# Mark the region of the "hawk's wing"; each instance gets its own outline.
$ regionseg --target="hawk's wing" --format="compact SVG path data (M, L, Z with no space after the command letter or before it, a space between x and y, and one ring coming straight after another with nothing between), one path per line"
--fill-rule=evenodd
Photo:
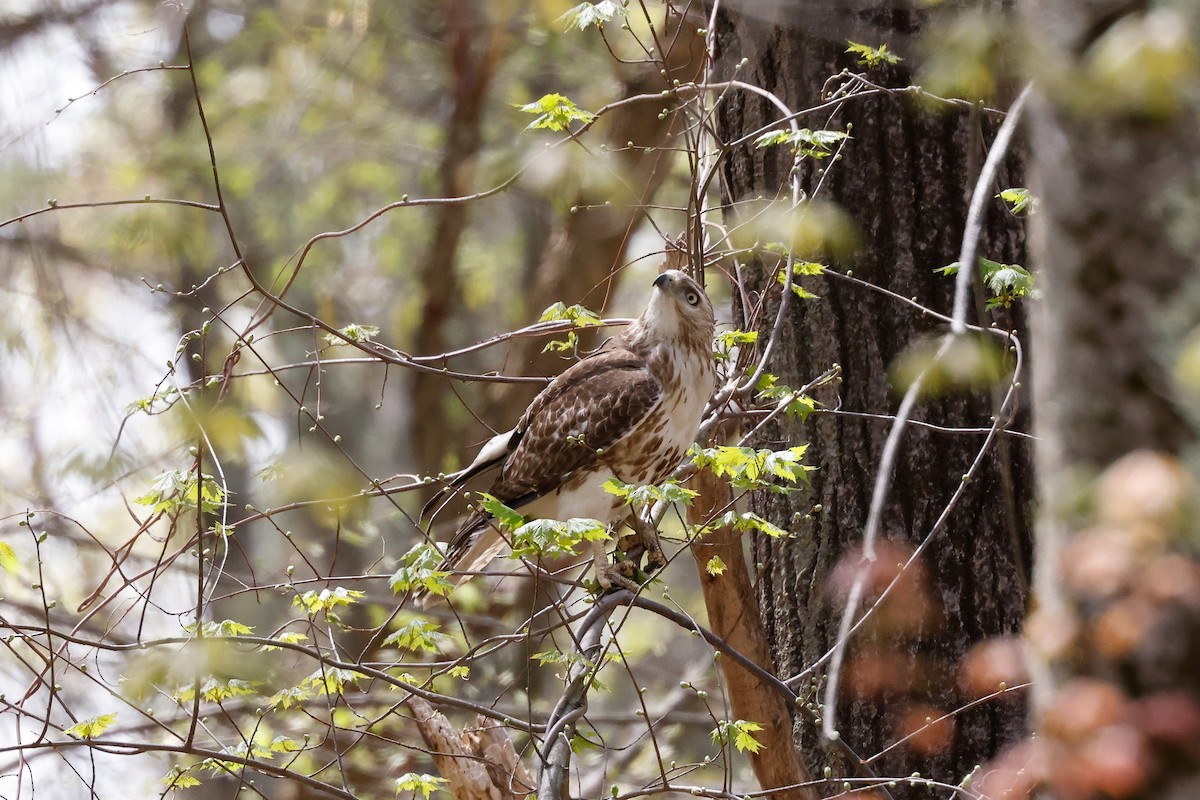
M605 451L630 433L662 402L663 389L642 357L629 350L616 348L603 351L568 368L534 399L508 440L509 453L489 493L515 509L559 488L573 476L597 462ZM497 535L495 543L480 543L478 539L493 534L486 514L476 511L463 522L451 543L446 561L453 566L461 562L464 569L478 569L505 544Z
M527 503L526 494L538 496L557 489L577 471L597 461L601 454L636 428L662 399L662 387L650 371L644 359L629 350L610 350L573 365L535 399L517 426L514 450L506 461L491 493L505 502Z

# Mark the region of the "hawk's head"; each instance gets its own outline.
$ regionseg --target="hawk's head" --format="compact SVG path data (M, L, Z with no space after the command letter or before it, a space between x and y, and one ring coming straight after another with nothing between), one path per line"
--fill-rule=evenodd
M652 337L659 339L672 339L685 338L698 340L708 347L715 327L715 315L709 298L695 280L679 270L667 270L658 276L653 283L654 289L649 303L639 322Z

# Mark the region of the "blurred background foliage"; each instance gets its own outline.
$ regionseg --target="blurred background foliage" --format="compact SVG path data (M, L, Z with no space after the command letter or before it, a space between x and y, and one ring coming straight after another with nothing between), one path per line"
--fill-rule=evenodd
M561 31L566 3L375 3L196 2L188 11L196 68L234 230L250 270L294 304L338 328L351 323L377 326L381 340L405 352L429 356L423 342L453 349L534 321L547 305L533 288L553 239L568 236L575 199L629 204L644 193L614 156L588 148L546 150L548 136L521 132L530 120L514 107L556 90L593 109L645 77L646 65L617 65L597 37ZM220 215L170 204L76 209L37 217L5 229L6 287L22 311L5 319L6 356L31 371L22 387L54 385L47 375L93 369L88 391L41 398L6 426L6 438L34 440L48 462L93 466L78 491L100 490L117 476L102 463L150 466L134 453L136 437L159 423L133 417L110 455L126 404L150 397L178 338L218 314L205 338L190 341L178 360L179 383L218 373L238 327L260 310L241 275L216 275L236 263ZM180 36L181 10L170 3L63 3L33 30L16 31L32 11L12 15L5 56L10 63L1 200L6 218L30 211L31 197L61 204L148 197L214 203L212 174L187 71L168 67L187 63ZM271 376L238 380L231 389L244 415L224 415L216 427L226 465L289 470L280 455L304 447L308 458L331 446L295 417L298 405L311 404L364 474L452 470L468 445L487 434L467 409L506 425L508 408L478 384L455 387L466 403L456 402L444 378L422 384L423 396L409 390L413 377L395 369L385 380L376 366L338 368L320 377L309 370L279 371L286 392L276 390ZM282 317L256 333L257 347L240 367L251 372L310 359L353 355ZM401 197L454 196L494 188L525 166L527 178L501 193L469 204L392 210L350 235L318 241L296 271L298 252L314 234L349 228ZM570 257L554 298L616 315L637 313L640 295L623 302L609 298L608 274L570 275ZM455 370L550 374L562 368L563 355L531 369L532 354L515 361L503 350L458 359ZM47 401L89 405L90 430L85 440L36 420ZM39 476L18 468L4 477L11 497L54 507ZM628 246L648 225L627 213L617 220L622 247L607 248L607 272L619 272ZM71 36L76 44L57 75L47 57L55 39ZM410 418L428 394L437 400L439 419ZM241 502L255 502L262 491L249 481L238 487ZM112 76L158 64L168 68L123 76L92 92ZM611 224L601 207L586 224ZM662 248L648 239L642 254Z
M532 323L553 303L580 303L609 318L636 315L665 246L694 212L695 124L668 101L619 104L577 141L533 129L519 107L556 92L588 111L696 78L704 60L700 15L666 17L660 4L631 4L625 22L594 31L567 30L565 0L395 0L9 0L0 11L0 222L0 444L0 545L0 581L7 623L36 621L118 649L61 651L73 668L53 675L45 645L6 638L0 671L2 713L19 713L22 702L66 726L120 710L111 731L136 740L194 732L193 698L205 698L204 744L249 753L278 737L304 745L291 768L372 797L392 796L399 774L434 770L396 690L408 681L524 719L544 718L574 649L556 588L473 581L447 606L416 612L387 586L399 556L425 537L414 519L422 493L378 491L459 467L496 428L507 429L541 383L449 379L438 370L534 377L558 373L575 353L543 350L547 337L514 338L448 359L434 357ZM1028 74L1084 126L1142 125L1192 114L1198 100L1194 3L1142 3L1091 41L1030 42L1014 21L963 2L921 4L922 37L880 35L905 61L926 91L926 108L1004 107ZM741 763L708 735L729 712L710 649L660 619L633 615L616 620L614 659L598 675L609 691L594 693L578 754L583 797L672 776L734 792L752 784ZM196 761L151 755L135 761L83 749L0 756L0 793L16 795L27 773L47 797L154 795L168 769ZM751 250L775 238L853 261L851 243L870 246L843 207L812 204L824 227L817 233L765 212L772 198L747 197L751 220L722 243ZM264 651L223 640L141 650L154 637L194 636L199 556L206 635L282 637L383 672L394 682L312 671L315 660L292 649ZM1023 670L1016 638L984 642L961 673L973 700ZM989 350L964 347L938 388L996 381L1008 368ZM217 201L196 95L202 98L229 219L246 271L308 317L272 308L246 279ZM427 360L425 372L385 365L313 321ZM692 571L681 567L654 588L685 612L703 618ZM0 730L0 749L46 734L36 715ZM745 145L773 176L790 174L793 153ZM245 786L219 769L192 796L226 798ZM236 533L194 553L184 544L194 531L231 523ZM1200 350L1193 334L1178 364L1178 381L1194 391ZM1176 204L1174 235L1195 239L1194 192ZM859 678L895 679L894 653L883 650ZM919 345L895 363L897 383L929 362ZM936 710L913 707L900 730L924 731ZM308 797L313 788L278 780L268 797ZM837 157L808 168L820 187ZM710 287L717 308L730 306L723 280ZM421 200L482 194L468 203L421 204ZM742 4L767 19L780 3ZM947 746L936 729L921 755ZM221 479L197 488L193 469ZM779 254L748 253L773 268ZM194 71L182 33L187 20ZM512 731L519 751L532 739Z
M385 366L285 312L269 312L240 270L221 214L163 199L211 205L218 200L182 32L185 19L225 203L248 270L288 302L333 326L375 326L377 341L418 356L453 350L530 323L552 302L581 303L606 316L634 316L661 258L663 235L683 229L686 200L688 169L664 143L676 124L649 103L603 117L583 146L555 146L517 107L557 91L587 109L668 84L630 36L614 29L608 41L563 28L568 2L197 0L186 5L138 0L56 0L7 4L0 19L0 219L46 210L0 229L0 296L0 523L20 566L3 588L16 613L30 614L49 593L68 626L117 641L182 633L195 615L195 569L168 570L162 560L197 523L186 475L200 451L202 470L224 481L227 523L294 503L299 507L240 525L227 546L209 549L208 619L235 619L264 636L283 630L322 636L292 596L327 584L369 593L351 607L324 609L348 658L384 659L375 630L409 624L384 582L400 554L423 537L412 518L423 496L365 500L357 495L377 482L456 468L495 427L509 427L538 384L460 383ZM297 660L212 644L181 660L155 655L96 654L95 666L125 675L129 693L169 720L189 694L163 695L201 675L262 681L267 695L299 679ZM571 649L571 643L537 639L464 679L441 676L433 686L529 716L529 683L552 681L562 665L529 662L531 652ZM638 679L711 681L707 649L690 642L666 652L651 620L628 623L618 639L635 673L611 683L613 708L631 709ZM345 775L366 796L390 796L394 777L411 769L431 771L411 728L385 723L346 751ZM447 659L514 624L544 602L510 588L480 616L430 612L451 634L432 655ZM455 371L537 376L559 372L573 353L541 353L541 339L517 340L446 362ZM276 734L349 730L396 701L378 685L369 697L274 723ZM661 708L689 725L687 760L703 760L713 716L692 690L676 689ZM78 674L59 677L74 712L102 714L113 704ZM115 769L95 780L98 790L154 786L172 762L160 757L142 775ZM670 68L689 79L698 73L701 51L690 27L667 49ZM451 197L494 189L520 171L522 177L503 191L469 203L381 209L404 198ZM145 524L156 481L179 470L176 496ZM40 775L70 798L80 785L53 767ZM5 690L28 689L29 674L10 664ZM629 25L643 35L664 13L656 7ZM312 236L357 226L351 235L322 238L299 260ZM481 585L456 605L482 610ZM319 772L321 747L295 766ZM225 697L231 719L249 700Z

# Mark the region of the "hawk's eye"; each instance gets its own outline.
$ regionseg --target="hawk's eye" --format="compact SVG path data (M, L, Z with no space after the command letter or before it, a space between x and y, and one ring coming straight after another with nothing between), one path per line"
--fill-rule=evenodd
M688 291L684 296L684 298L689 305L693 306L697 306L700 302L700 298L699 294L693 291Z

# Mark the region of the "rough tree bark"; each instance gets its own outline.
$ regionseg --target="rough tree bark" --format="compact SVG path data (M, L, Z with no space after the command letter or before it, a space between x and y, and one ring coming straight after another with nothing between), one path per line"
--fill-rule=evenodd
M518 756L504 728L482 717L477 719L474 727L459 731L439 712L423 699L413 696L406 701L413 713L413 718L440 771L456 800L512 800L528 797L535 787L535 783Z
M962 661L977 643L1018 630L1027 600L1029 456L1026 446L1010 440L994 450L902 592L908 600L889 604L851 644L838 709L839 733L864 757L969 700L958 688ZM927 112L901 97L878 95L849 101L831 124L827 112L799 119L801 127L854 127L843 155L825 177L820 196L837 202L857 224L862 244L853 255L832 255L829 266L948 314L953 284L934 270L957 259L970 194L994 123L965 112ZM818 467L807 496L765 494L751 497L750 507L796 535L791 541L755 540L752 550L759 569L758 593L774 660L782 676L796 676L826 653L835 641L841 603L831 582L839 563L855 563L889 421L821 413L801 424L786 420L765 433L755 446L777 448L808 441L808 460ZM858 69L845 52L848 40L889 47L909 59L872 77L894 87L911 83L912 44L928 13L900 3L853 2L776 9L764 4L723 3L716 24L716 81L735 77L773 92L795 111L818 104L825 81L844 67ZM829 277L804 280L820 300L795 301L768 369L787 385L800 386L837 362L843 368L840 389L817 395L827 406L872 414L894 414L898 399L887 369L906 346L937 330L937 324L864 285ZM978 451L981 438L917 428L907 431L881 530L889 542L879 562L884 583L904 555L925 538ZM1019 704L981 704L889 751L873 765L881 776L920 774L955 784L1024 728ZM723 189L727 212L756 197L787 196L789 152L735 146L724 164ZM988 425L995 408L986 393L951 393L920 403L916 418L948 427ZM728 143L779 118L777 110L759 96L733 92L719 110L719 135ZM1020 226L996 203L988 211L979 254L1008 263L1023 261ZM773 324L779 294L770 268L751 262L742 275L753 298L768 291L767 312L755 321L764 342ZM797 740L814 775L830 765L835 776L849 772L820 748L817 732L798 725ZM827 162L805 161L801 180L812 193ZM1020 159L1009 159L997 189L1020 184Z
M1200 565L1195 550L1196 332L1200 323L1200 263L1196 222L1200 215L1200 109L1187 88L1196 86L1200 20L1193 2L1134 4L1027 1L1031 29L1045 35L1040 94L1030 113L1038 213L1033 243L1045 296L1034 320L1039 356L1036 385L1039 482L1043 508L1038 526L1037 609L1027 633L1037 662L1040 776L1058 797L1192 798L1200 795Z

